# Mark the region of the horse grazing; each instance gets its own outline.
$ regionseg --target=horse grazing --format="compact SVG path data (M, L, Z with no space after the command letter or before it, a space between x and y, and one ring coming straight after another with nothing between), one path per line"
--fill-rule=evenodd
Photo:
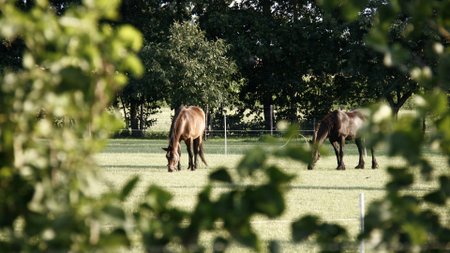
M203 148L203 136L205 129L205 113L200 107L194 106L184 107L186 106L181 106L177 112L171 124L169 146L162 149L166 151L166 157L168 161L168 171L171 172L175 170L181 170L180 160L181 150L180 143L182 139L186 143L189 157L189 163L188 170L195 170L197 167L197 155L199 154L204 164L207 165L204 157Z
M308 165L308 170L312 170L320 156L319 149L327 137L334 148L337 160L337 170L345 170L345 167L343 159L344 154L343 149L346 140L354 140L358 148L359 156L359 162L355 169L364 169L363 146L361 136L359 136L358 132L365 120L364 116L361 112L356 110L348 112L340 111L339 109L328 114L323 118L314 132L312 155L312 160ZM372 169L379 168L375 158L373 149L371 146L372 162Z

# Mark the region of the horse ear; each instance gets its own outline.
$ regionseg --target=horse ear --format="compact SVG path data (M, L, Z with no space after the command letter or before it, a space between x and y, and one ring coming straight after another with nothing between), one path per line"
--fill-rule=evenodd
M167 152L169 149L168 148L164 148L162 147L163 150Z

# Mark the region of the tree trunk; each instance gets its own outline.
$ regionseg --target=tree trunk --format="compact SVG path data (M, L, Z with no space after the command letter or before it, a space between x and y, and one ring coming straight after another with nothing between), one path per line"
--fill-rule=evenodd
M391 108L393 112L394 119L396 120L398 119L398 115L400 108L398 105L393 105L395 106L391 106Z
M271 107L272 103L272 99L271 96L267 96L264 100L264 113L265 129L267 130L271 130L272 125L271 124L271 119L273 120L274 117L272 108Z
M401 108L405 103L412 95L412 91L409 91L402 94L398 89L396 92L396 95L397 101L395 101L394 96L395 95L390 94L386 95L386 98L393 112L394 118L397 119L399 111Z
M204 136L204 140L207 140L207 133L209 129L209 124L208 120L209 116L209 106L207 103L206 107L205 118L205 127Z
M422 130L423 136L425 136L426 130L426 117L424 116L422 120Z
M269 17L271 13L271 4L272 6L271 0L262 0L261 2L263 10L263 14L267 17Z
M132 133L131 135L135 137L138 137L139 135L138 131L139 127L139 122L137 112L138 106L136 102L137 101L132 100L130 103L130 125Z
M123 98L119 96L119 98L121 102L123 110L125 125L125 129L128 129L129 127L129 119L128 114L126 108L127 107L125 103L124 102Z
M297 21L297 20L299 16L299 5L298 0L292 0L291 2L292 6L293 20L294 22Z
M141 103L140 108L140 113L139 128L142 131L144 131L145 127L144 107L144 103Z
M289 110L288 114L289 112L289 120L291 124L298 124L299 120L297 116L297 108L294 102L292 102L291 101L290 106L288 110Z

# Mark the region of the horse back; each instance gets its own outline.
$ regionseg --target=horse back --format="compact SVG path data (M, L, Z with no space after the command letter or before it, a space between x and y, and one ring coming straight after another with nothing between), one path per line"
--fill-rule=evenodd
M185 107L181 109L175 122L173 131L179 136L181 140L191 139L195 139L202 136L205 129L205 114L203 110L199 107L195 106L188 106L190 107Z
M346 112L345 114L347 115L348 119L347 133L350 138L357 138L359 134L358 133L362 126L363 126L365 119L364 115L359 111L355 110L354 111Z
M358 111L354 111L346 112L339 110L335 110L326 116L321 124L325 124L328 125L328 135L331 140L338 140L342 137L349 139L353 139L358 137L358 131L362 126L364 122L364 116Z

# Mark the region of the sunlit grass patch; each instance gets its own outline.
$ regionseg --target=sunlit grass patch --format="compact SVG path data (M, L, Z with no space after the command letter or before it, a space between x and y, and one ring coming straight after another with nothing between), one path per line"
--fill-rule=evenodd
M386 156L386 150L382 148L377 150L377 158L380 168L374 170L370 168L370 156L365 157L367 167L363 170L354 169L358 162L358 156L355 144L346 144L344 160L347 168L344 172L335 170L337 163L331 147L328 143L324 145L327 151L317 163L316 168L311 171L307 170L306 164L288 159L279 160L270 158L267 162L275 164L288 173L296 175L295 179L290 183L285 196L286 204L286 211L278 219L270 219L259 217L253 217L252 224L266 244L271 240L279 241L282 252L317 252L318 248L314 244L306 243L299 245L290 242L290 224L295 220L303 215L312 214L320 216L323 221L334 222L346 227L353 238L359 231L359 195L364 192L366 209L372 201L383 197L389 176L386 170L387 166L404 166L407 162L400 158L393 158ZM206 157L209 167L201 164L196 171L186 171L188 160L184 145L181 158L182 170L178 172L169 173L166 166L167 161L161 147L167 144L167 140L128 140L112 140L104 151L96 156L97 160L103 171L103 177L115 187L120 187L134 176L140 176L140 181L126 203L126 210L135 211L137 202L141 202L149 185L156 184L171 192L173 196L173 206L187 210L192 210L197 202L197 195L208 183L208 176L217 167L235 168L246 151L255 147L265 147L268 151L283 147L277 143L269 147L266 143L255 141L240 141L235 139L229 143L227 156L223 152L223 139L216 139L205 142ZM430 151L426 154L426 158L437 168L435 175L446 172L446 158ZM427 181L417 180L413 186L406 192L417 196L421 196L436 186ZM230 189L217 184L213 188L213 197ZM201 238L204 245L210 247L212 235L205 233ZM230 252L247 252L249 251L235 244ZM450 217L448 211L442 210L443 216ZM411 168L417 174L421 174L416 168ZM138 246L134 252L141 252Z

